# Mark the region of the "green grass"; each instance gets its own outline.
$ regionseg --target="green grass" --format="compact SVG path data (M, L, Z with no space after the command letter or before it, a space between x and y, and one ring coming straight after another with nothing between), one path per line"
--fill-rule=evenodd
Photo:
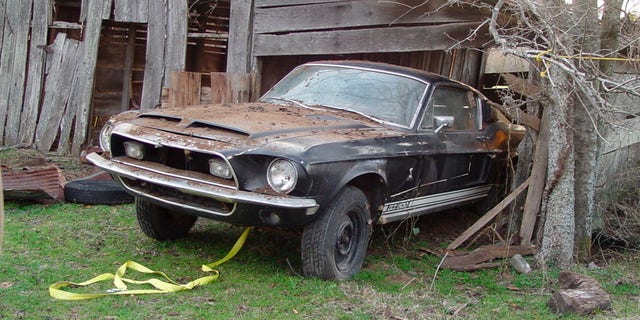
M133 206L86 206L70 204L48 205L10 202L6 204L3 253L0 259L0 319L452 319L581 319L576 316L558 316L548 310L546 304L559 270L536 270L530 275L515 274L507 267L468 273L441 269L436 273L440 258L416 250L426 242L418 237L405 241L389 241L378 231L371 245L376 247L366 259L364 269L354 280L343 282L324 281L300 276L299 240L296 234L271 230L253 230L245 246L235 258L217 268L221 274L220 279L210 285L176 293L155 295L113 296L81 301L63 301L50 298L47 286L62 280L80 282L106 272L113 273L124 261L133 260L155 270L163 271L182 284L208 274L200 271L200 264L212 262L224 256L242 232L242 228L200 219L188 238L171 242L158 242L144 236L138 229ZM640 315L640 258L626 252L598 271L576 266L576 271L595 277L612 296L613 309L596 314L595 319L624 318ZM110 288L111 284L99 284L90 287L72 290L96 292ZM132 272L131 277L142 278Z

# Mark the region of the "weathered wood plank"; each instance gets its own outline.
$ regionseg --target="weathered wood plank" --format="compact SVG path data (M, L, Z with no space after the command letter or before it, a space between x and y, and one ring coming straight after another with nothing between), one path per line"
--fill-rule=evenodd
M202 77L200 73L188 72L179 72L175 71L170 74L171 80L171 86L169 90L169 107L195 105L200 104L201 87Z
M33 11L29 58L26 86L20 125L20 139L21 143L31 145L33 142L38 116L39 109L42 98L42 88L44 81L44 69L46 57L46 51L44 50L48 41L48 26L52 18L52 7L48 1L34 1L33 6Z
M160 105L160 100L161 96L164 72L164 52L166 32L166 20L167 0L158 0L150 7L147 34L146 61L141 101L141 109L153 109Z
M7 16L7 22L10 23L12 31L15 33L14 43L14 47L9 85L8 105L5 132L5 144L10 145L14 145L20 143L20 136L19 134L21 114L25 88L27 61L29 30L32 9L32 0L25 2L20 0L16 11L8 7L6 12ZM16 2L16 0L10 0L9 3Z
M186 0L175 0L167 2L167 15L166 40L169 45L165 46L165 73L163 87L170 87L170 76L173 71L185 71L186 48L188 23L187 4Z
M72 90L72 84L78 65L78 49L80 44L77 40L67 39L65 33L59 33L56 38L53 44L50 48L53 52L47 62L49 65L48 75L45 83L42 107L35 134L35 146L38 150L49 151L51 148L57 135L61 120L67 109L67 103Z
M121 111L125 111L129 109L130 100L131 96L132 80L133 71L132 71L135 55L136 29L136 25L130 25L128 35L127 42L127 46L125 56L125 60L123 82L123 86L121 104Z
M255 34L254 56L294 55L303 54L321 54L325 53L340 54L372 52L400 52L430 50L444 50L454 48L481 47L487 43L489 39L484 26L480 32L479 36L472 40L458 43L468 36L469 31L478 27L478 23L456 23L444 25L405 27L390 27L353 30L321 31L275 35Z
M252 100L253 84L253 79L252 74L226 73L219 72L213 72L211 75L211 103L229 103L248 102Z
M451 250L455 249L463 243L470 237L483 227L505 208L521 193L528 187L533 177L529 177L526 181L519 186L493 208L484 215L475 223L464 232L449 245L447 249Z
M78 71L76 67L71 78L72 79L68 84L69 90L67 90L67 94L65 102L68 102L61 111L62 115L59 125L59 139L57 147L57 153L60 155L68 155L70 151L72 142L71 132L73 128L73 123L78 111L71 106L72 102L77 96L80 89L78 83L78 78L76 74ZM75 60L80 59L83 55L82 50L85 48L78 42L75 54Z
M344 0L255 0L255 4L256 8L269 7L285 6L298 5L311 4L322 3L326 3L347 2ZM376 1L378 0L373 0Z
M535 145L535 149L531 173L532 180L530 188L528 190L526 200L523 211L523 215L519 234L523 245L530 244L531 242L541 204L546 182L548 154L548 147L547 142L549 138L549 131L548 126L550 114L549 108L545 108L543 112L543 119L541 123L538 137Z
M0 58L1 60L3 49L2 51L3 45L4 30L5 14L6 4L7 0L0 0ZM0 128L4 128L1 125Z
M255 33L275 33L292 32L374 26L396 26L410 24L439 24L459 22L480 22L490 14L474 8L463 8L459 6L448 6L446 0L438 0L424 1L420 7L413 10L394 1L383 2L367 0L357 0L326 3L306 3L302 5L265 8L257 8L255 12Z
M103 4L102 17L103 20L108 20L110 19L113 5L113 0L103 0Z
M253 26L251 22L252 20L252 0L239 0L231 2L229 33L226 71L233 73L245 73L250 72L251 64L251 46L252 30Z
M0 144L3 144L4 138L5 127L8 105L8 99L10 87L9 85L15 41L15 34L9 26L6 25L10 23L8 20L8 14L2 12L3 14L1 18L3 20L2 31L3 36L0 40L0 45L3 45L3 50L0 54ZM2 0L4 5L4 10L14 10L15 8L8 6L10 5L9 0Z
M128 22L145 23L149 21L149 10L150 0L114 0L114 20L121 22ZM156 4L154 0L152 6Z
M97 54L102 23L102 12L104 0L89 0L87 10L88 14L85 24L84 37L82 45L80 64L77 74L77 83L79 87L69 104L71 108L77 110L72 148L71 149L72 155L79 155L82 147L86 140L88 128L88 122L91 110L95 71L97 60Z

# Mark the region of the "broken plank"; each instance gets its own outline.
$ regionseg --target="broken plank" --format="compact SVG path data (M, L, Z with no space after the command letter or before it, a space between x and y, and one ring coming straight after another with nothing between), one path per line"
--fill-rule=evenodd
M3 183L2 188L5 200L53 200L64 201L64 185L66 181L60 169L56 166L46 166L44 167L33 167L22 170L11 170L5 167L2 168L2 177Z
M453 255L447 255L444 259L441 265L444 268L453 269L457 270L461 268L465 270L486 262L499 258L510 258L516 254L525 255L531 255L537 253L538 248L533 245L508 245L500 244L498 245L489 245L480 247L470 252Z
M315 30L326 30L344 28L352 28L378 26L398 26L410 24L441 24L459 22L483 21L486 16L481 10L468 7L464 8L448 5L446 0L432 0L423 3L418 10L411 10L405 6L393 1L381 2L366 0L355 0L357 1L320 3L314 2L284 6L261 8L255 8L255 24L254 32L261 34L268 33L274 33L297 32Z
M195 105L200 104L201 87L202 77L200 73L188 72L172 72L170 76L171 78L171 86L169 90L169 107Z
M249 102L253 97L253 79L252 74L230 73L215 72L211 74L211 103L230 103Z
M78 67L78 52L80 43L76 40L66 38L66 34L62 33L58 33L53 45L50 47L53 52L49 61L50 65L49 73L45 82L43 103L35 134L35 145L36 149L44 151L49 151L53 145L62 119L68 108L67 103L71 95L72 87L72 83Z
M463 243L470 237L492 220L496 216L505 208L521 193L528 187L533 177L529 177L528 179L503 199L503 200L490 210L475 223L464 232L447 247L447 249L451 250L455 249Z
M471 40L465 40L469 35L469 30L474 30L481 25L477 22L464 22L439 25L404 27L385 27L348 30L343 30L304 32L273 35L274 34L256 34L253 50L255 56L263 56L317 54L327 53L340 54L375 52L375 53L443 50L455 48L483 47L489 39L486 26L482 26L475 38Z
M42 1L34 1L33 6L32 28L31 32L28 69L25 93L20 124L20 142L29 145L33 144L40 105L43 93L42 89L45 75L46 47L48 39L48 25L52 18L52 8L48 2Z

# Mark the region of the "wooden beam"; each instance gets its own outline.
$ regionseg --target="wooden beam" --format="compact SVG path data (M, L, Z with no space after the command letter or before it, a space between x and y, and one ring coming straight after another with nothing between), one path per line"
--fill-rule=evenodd
M473 40L462 42L469 35L469 31L478 27L480 23L473 22L469 23L456 23L441 25L406 27L392 27L370 28L355 30L345 30L306 32L274 35L266 34L255 34L254 56L297 55L324 54L341 54L375 52L397 52L443 50L454 48L481 47L489 41L486 27L482 27L478 34Z
M23 100L24 96L27 64L28 42L30 25L32 10L32 0L25 1L9 0L6 12L9 28L5 28L5 32L9 29L13 34L13 49L2 54L9 54L11 61L10 72L0 76L9 78L8 85L7 110L5 132L4 140L6 145L15 145L20 143L20 136L19 132Z
M77 110L75 124L71 154L79 157L81 149L86 142L89 118L91 113L92 101L99 42L102 23L102 12L104 0L88 0L88 5L87 9L88 15L85 23L84 36L82 44L80 64L77 74L77 89L74 93L70 102L71 108Z
M384 1L356 0L354 1L338 1L318 3L313 2L282 6L262 8L255 8L255 27L254 32L261 34L268 33L280 33L305 31L378 26L397 26L423 24L441 24L463 22L481 22L491 13L474 8L447 5L447 0L435 0L425 1L418 9L413 10L395 1Z
M132 80L133 71L132 70L134 61L135 53L136 31L136 25L132 24L129 27L125 57L125 61L123 79L123 86L121 104L121 111L125 111L129 109L130 100L131 96Z
M149 8L149 20L147 26L146 62L145 67L140 109L152 109L160 105L160 100L162 91L163 77L165 73L164 68L164 62L166 31L166 21L167 0L155 0L154 5Z
M525 245L531 243L532 238L541 204L546 182L548 154L548 143L549 138L548 117L551 117L549 108L544 108L543 113L543 119L537 140L535 146L535 150L531 172L531 177L534 177L528 190L524 208L520 231L521 244Z
M533 177L529 177L526 181L519 186L513 191L499 203L489 211L475 223L465 231L446 248L450 250L455 249L463 243L470 237L492 220L496 216L505 208L521 193L528 187Z
M33 6L33 15L31 24L30 45L28 64L28 69L25 93L20 124L20 142L31 146L33 141L37 123L39 109L42 98L45 72L46 48L48 41L48 25L52 18L52 7L48 1L34 1Z
M231 2L229 26L229 34L226 72L234 73L247 73L251 71L252 44L253 14L253 0L239 0Z

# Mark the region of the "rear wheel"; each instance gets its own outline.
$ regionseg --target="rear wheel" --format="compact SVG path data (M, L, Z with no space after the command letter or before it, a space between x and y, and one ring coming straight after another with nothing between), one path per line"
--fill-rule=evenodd
M304 228L302 239L302 254L303 270L306 275L329 279L343 280L351 278L360 271L365 255L371 233L369 203L363 192L355 187L347 186L339 194L331 205L327 207L320 218Z
M137 217L138 222L142 231L148 236L157 240L170 240L184 237L192 227L197 219L197 217L173 212L165 208L136 197L135 201Z

